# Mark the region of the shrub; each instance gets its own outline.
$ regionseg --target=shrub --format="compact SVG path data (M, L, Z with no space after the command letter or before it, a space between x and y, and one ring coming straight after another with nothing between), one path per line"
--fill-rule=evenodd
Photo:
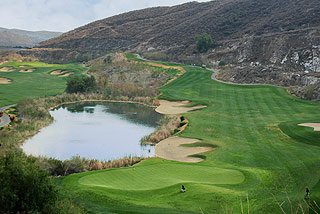
M219 66L223 66L227 65L226 61L222 60L219 61Z
M166 116L160 120L159 124L160 126L156 131L149 135L145 136L140 140L141 144L147 144L151 142L152 143L157 143L169 137L173 134L176 133L176 128L177 130L180 126L180 121L181 123L180 117L176 116Z
M8 152L5 156L0 156L0 210L5 213L16 213L20 212L31 213L52 213L53 208L57 200L58 193L46 172L34 164L35 160L32 158L26 157L21 154L16 154L12 152Z
M204 53L208 51L209 49L213 47L214 44L212 38L209 34L205 33L204 33L200 35L197 35L196 38L196 45L197 49L200 53Z
M81 93L94 91L96 88L96 82L94 77L92 75L91 77L85 76L72 76L74 77L70 77L67 81L67 85L66 92L69 93Z
M75 156L68 160L63 162L64 167L63 167L65 170L64 175L76 173L82 172L86 171L86 160L84 158L80 158L80 156Z
M181 122L180 124L180 128L181 127L187 124L186 122Z
M109 55L104 59L104 63L108 64L112 62L112 56Z
M304 89L305 98L309 100L312 100L314 96L315 88L311 86L307 87Z

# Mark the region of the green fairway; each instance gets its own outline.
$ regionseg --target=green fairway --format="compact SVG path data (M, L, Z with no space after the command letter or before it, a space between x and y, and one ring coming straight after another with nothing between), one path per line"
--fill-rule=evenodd
M204 109L183 114L191 122L181 136L202 139L201 144L210 144L216 146L215 150L203 154L206 158L203 162L194 164L179 163L160 159L154 159L148 160L132 168L107 170L99 172L89 172L70 176L59 180L63 189L63 196L71 195L76 201L82 204L92 213L232 213L241 213L241 209L248 213L247 195L248 196L250 213L283 213L277 203L281 204L286 213L291 213L291 207L295 212L299 207L299 203L303 203L305 185L311 188L311 200L320 202L318 197L320 192L320 147L314 143L308 143L310 139L316 141L319 135L311 132L309 128L296 126L298 121L306 123L320 121L320 103L299 99L288 94L285 88L266 86L243 86L220 83L212 80L210 71L198 67L182 66L188 71L178 79L159 89L162 93L161 98L172 100L188 100L193 101L193 105L203 104L208 106ZM289 132L292 128L294 133L301 129L305 140L299 140ZM182 183L188 188L186 193L179 193Z
M9 78L13 82L10 84L0 84L0 106L4 106L16 103L23 99L28 98L40 97L47 96L51 96L63 93L66 87L66 77L59 77L59 75L50 75L51 72L57 70L65 70L70 73L79 74L85 69L78 64L69 64L63 65L53 64L49 64L37 62L10 62L0 66L0 70L2 68L9 67L16 70L11 72L0 72L0 77ZM29 69L36 69L32 72L20 72L20 70L27 70Z

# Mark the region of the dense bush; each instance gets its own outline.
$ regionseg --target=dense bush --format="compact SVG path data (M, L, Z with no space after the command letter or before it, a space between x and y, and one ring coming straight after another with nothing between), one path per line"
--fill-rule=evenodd
M94 77L93 76L87 77L89 76L72 76L74 77L70 77L67 81L67 85L66 92L69 93L82 93L94 91L96 88L96 81Z
M22 154L17 154L9 151L5 156L0 156L0 210L5 213L19 213L17 212L35 213L39 212L44 213L53 213L53 211L58 195L57 191L51 181L46 172L34 164L35 159L26 157Z
M197 35L196 38L196 45L197 49L200 53L204 53L208 51L208 50L214 46L214 44L212 38L209 34L203 33L205 34Z
M227 65L226 61L222 60L219 61L219 66L223 66Z

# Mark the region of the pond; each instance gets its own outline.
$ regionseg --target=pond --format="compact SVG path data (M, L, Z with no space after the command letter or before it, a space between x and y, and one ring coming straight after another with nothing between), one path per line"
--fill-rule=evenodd
M50 157L62 160L66 160L76 155L90 159L107 160L111 160L128 156L142 156L147 157L154 156L155 152L154 146L140 146L140 138L151 133L155 130L162 116L149 107L143 105L128 103L97 102L93 103L79 103L63 105L49 112L55 120L50 126L43 129L36 135L24 143L22 147L25 153L37 156L41 156Z

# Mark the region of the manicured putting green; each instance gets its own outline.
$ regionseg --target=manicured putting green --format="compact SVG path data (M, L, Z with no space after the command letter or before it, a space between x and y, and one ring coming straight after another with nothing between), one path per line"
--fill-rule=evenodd
M158 189L173 185L180 183L190 183L213 184L238 184L244 181L245 177L240 171L227 169L223 169L215 167L179 164L160 164L156 166L148 165L140 167L130 168L125 168L118 170L108 170L90 174L79 179L79 183L83 185L104 187L113 189L138 190L147 190Z

